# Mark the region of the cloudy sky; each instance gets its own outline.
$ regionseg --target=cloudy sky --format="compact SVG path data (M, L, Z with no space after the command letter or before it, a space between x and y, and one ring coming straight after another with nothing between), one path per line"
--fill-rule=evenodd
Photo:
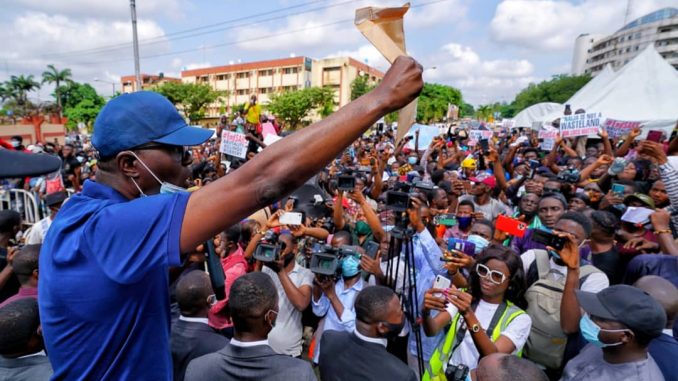
M517 92L531 82L537 82L557 73L569 73L575 37L582 33L611 34L624 25L627 0L413 0L405 24L408 51L426 67L425 80L460 87L466 101L476 105L498 100L510 101ZM354 9L369 5L396 6L403 3L385 0L137 0L138 26L142 73L176 76L184 69L293 56L320 58L347 54L385 71L387 65L379 53L370 46L353 25ZM121 75L133 74L129 0L3 0L0 22L0 82L15 74L40 74L50 62L60 68L72 68L74 80L92 83L102 95L111 95L112 85L94 80L118 82ZM665 6L677 6L678 0L636 0L632 2L630 20ZM47 101L52 89L45 87L34 96Z

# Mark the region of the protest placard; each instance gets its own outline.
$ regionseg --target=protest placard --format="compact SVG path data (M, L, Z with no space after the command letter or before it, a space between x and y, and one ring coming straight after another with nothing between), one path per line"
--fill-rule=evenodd
M640 128L642 122L636 121L624 121L612 119L608 118L605 122L603 126L608 133L609 138L613 139L619 137L625 136L629 134L634 128Z
M565 138L578 136L593 135L597 134L602 122L602 113L592 113L567 115L560 118L560 132L562 137Z
M556 140L558 133L558 129L551 129L547 130L543 129L538 132L538 137L541 141L540 146L541 150L548 151L552 150Z
M470 130L469 132L469 136L470 140L477 142L483 139L491 139L493 135L493 131L489 130Z
M502 122L501 127L507 129L511 129L515 127L515 120L513 119L503 119Z
M244 134L237 133L229 131L222 131L222 137L220 151L222 153L240 158L246 158L247 150L248 146L248 142Z

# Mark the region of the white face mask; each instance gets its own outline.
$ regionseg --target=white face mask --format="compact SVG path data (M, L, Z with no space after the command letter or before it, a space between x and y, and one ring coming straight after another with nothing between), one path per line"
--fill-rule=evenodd
M189 192L186 189L164 181L161 181L147 165L133 152L129 151L155 179L161 185L160 190L160 194L170 194L182 192ZM130 178L139 191L140 193L140 197L145 197L147 196L142 190L133 178Z

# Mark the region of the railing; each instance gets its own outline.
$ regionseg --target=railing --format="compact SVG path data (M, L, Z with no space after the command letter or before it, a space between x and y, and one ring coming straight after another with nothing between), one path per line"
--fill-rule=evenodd
M33 194L23 189L5 189L0 191L0 210L15 210L21 214L23 225L33 225L41 219L41 215L38 202Z

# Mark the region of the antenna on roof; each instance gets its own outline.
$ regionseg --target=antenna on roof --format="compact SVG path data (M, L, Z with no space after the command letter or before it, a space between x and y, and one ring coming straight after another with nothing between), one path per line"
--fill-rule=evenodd
M627 0L627 5L625 15L624 24L622 25L626 26L628 23L632 13L632 6L633 0Z

